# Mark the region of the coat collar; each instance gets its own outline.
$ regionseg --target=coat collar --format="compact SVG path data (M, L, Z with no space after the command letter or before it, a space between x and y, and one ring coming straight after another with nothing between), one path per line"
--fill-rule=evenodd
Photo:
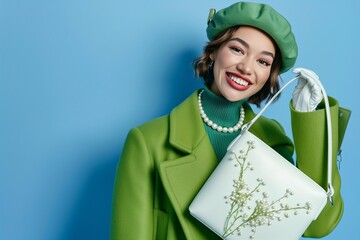
M197 97L200 90L198 90L190 96L181 104L172 110L170 117L170 135L169 140L171 145L186 153L190 153L198 146L201 141L206 135L202 120L200 114L197 104Z
M159 164L159 172L163 185L175 211L187 239L195 239L199 240L212 239L216 239L214 233L201 223L190 215L188 208L194 198L200 189L217 165L218 161L209 139L206 134L197 104L198 90L182 103L171 111L170 116L170 123L169 142L175 148L183 152L182 156L178 158L165 161Z

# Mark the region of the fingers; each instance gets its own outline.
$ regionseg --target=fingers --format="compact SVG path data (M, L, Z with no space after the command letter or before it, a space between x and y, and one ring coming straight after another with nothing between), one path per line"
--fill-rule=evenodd
M294 70L293 68L293 73L297 74L301 72L302 69L305 69L303 68L295 68Z
M296 110L303 112L314 111L322 99L323 97L320 86L319 87L320 81L318 75L314 72L308 69L302 68L296 68L292 71L299 76L297 84L293 92L292 99L293 105Z
M320 81L318 75L314 72L308 69L302 68L296 68L292 71L295 73L299 75L300 79L304 79L312 86L317 85L317 81Z

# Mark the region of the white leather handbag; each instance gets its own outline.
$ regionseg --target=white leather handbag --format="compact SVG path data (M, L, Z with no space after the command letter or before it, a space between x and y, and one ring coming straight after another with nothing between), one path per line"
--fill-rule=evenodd
M196 196L189 208L191 214L223 239L294 240L300 238L312 221L316 219L326 205L328 198L331 203L334 192L331 181L332 165L332 137L328 137L328 192L257 137L248 131L251 126L261 115L282 90L298 78L296 77L283 86L280 90L263 108L253 120L244 125L238 137L229 145L227 153ZM326 110L327 126L331 126L329 104L326 92L320 82L318 82L324 96ZM331 127L327 127L327 136L332 136Z

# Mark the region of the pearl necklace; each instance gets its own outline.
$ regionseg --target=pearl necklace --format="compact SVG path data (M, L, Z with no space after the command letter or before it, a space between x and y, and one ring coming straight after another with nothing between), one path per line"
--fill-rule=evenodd
M241 106L240 111L240 115L239 120L235 126L231 127L224 127L217 124L208 118L203 108L201 100L201 96L204 90L203 90L199 93L198 98L198 104L200 112L200 114L203 120L207 125L213 129L219 131L217 132L231 133L235 132L239 130L243 124L245 117L245 111L243 107L244 106Z

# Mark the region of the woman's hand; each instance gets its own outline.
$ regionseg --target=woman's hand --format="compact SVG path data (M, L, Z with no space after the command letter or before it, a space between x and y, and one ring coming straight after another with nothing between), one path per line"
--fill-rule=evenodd
M312 71L304 68L297 68L292 71L300 76L297 84L292 95L292 103L295 110L302 112L307 112L314 111L319 103L320 103L323 97L320 87L318 86L317 81L320 81L318 75Z

